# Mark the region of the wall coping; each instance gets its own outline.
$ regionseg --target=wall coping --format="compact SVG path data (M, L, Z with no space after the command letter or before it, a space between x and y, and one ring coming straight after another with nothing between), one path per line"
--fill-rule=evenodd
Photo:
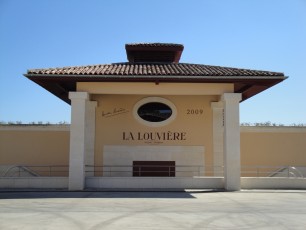
M306 127L304 126L298 127L300 126L240 126L240 133L244 132L273 133L306 133ZM23 124L19 125L0 125L0 131L68 131L70 130L70 126L69 124L65 125L36 125L26 124Z
M240 126L240 132L249 132L268 133L306 133L306 127L304 126L298 127L300 126Z
M31 125L25 124L27 125L0 125L0 131L69 131L70 129L70 125Z

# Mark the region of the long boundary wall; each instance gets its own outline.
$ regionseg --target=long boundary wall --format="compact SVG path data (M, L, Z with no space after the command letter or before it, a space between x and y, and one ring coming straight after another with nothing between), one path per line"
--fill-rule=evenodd
M1 165L68 165L69 153L69 126L15 126L0 126L0 188L54 188L65 189L68 185L68 177L34 177L30 178L20 177L9 178L1 177ZM306 127L241 127L241 164L244 166L259 166L263 165L276 166L295 166L306 167ZM131 178L128 185L134 184L135 189L141 185L150 188L156 188L157 185L164 184L166 188L195 188L210 187L221 188L224 181L220 178L185 178L182 182L181 178L174 180L171 177L171 184L168 179L153 178L149 181L148 178L142 178L142 184L139 179ZM240 186L244 189L280 189L284 188L299 189L306 189L305 179L297 178L262 178L242 177ZM118 188L127 182L127 178L112 178L88 177L85 184L89 188L105 188L109 186Z
M271 166L299 166L306 167L306 127L258 127L251 127L241 127L241 166L260 166L264 165Z
M0 165L69 165L69 125L29 126L17 126L0 126ZM241 127L241 165L246 166L258 166L262 165L277 166L306 166L306 127Z
M40 126L36 125L32 126L26 125L7 125L3 126L0 126L0 166L3 165L69 165L69 125L44 125ZM1 175L1 167L0 169L0 177Z

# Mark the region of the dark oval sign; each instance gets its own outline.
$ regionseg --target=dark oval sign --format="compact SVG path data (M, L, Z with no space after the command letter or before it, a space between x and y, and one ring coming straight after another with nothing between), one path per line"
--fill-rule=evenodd
M139 116L140 117L144 120L150 122L161 122L166 120L171 117L172 113L172 109L167 105L163 103L157 102L151 102L144 104L138 108L137 112Z

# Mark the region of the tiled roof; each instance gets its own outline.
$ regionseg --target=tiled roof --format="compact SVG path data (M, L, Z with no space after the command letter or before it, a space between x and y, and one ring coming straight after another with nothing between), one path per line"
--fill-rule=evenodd
M28 70L25 76L41 86L66 102L70 104L69 93L77 90L77 84L80 82L153 82L157 85L161 83L220 83L233 84L233 93L241 93L243 101L261 92L286 79L283 73L276 72L246 69L206 65L181 63L179 61L184 48L183 44L165 43L133 43L125 45L127 56L129 62L108 64L68 67L56 68L34 69Z
M36 69L31 69L27 71L27 75L63 75L67 76L74 75L72 76L93 75L96 77L100 75L103 76L173 76L204 76L217 76L228 77L232 76L234 77L238 76L242 77L244 76L248 78L257 76L264 77L273 77L278 76L283 77L284 73L276 72L255 70L235 68L215 66L194 64L187 64L183 63L173 64L164 64L166 63L158 64L159 63L153 64L137 63L133 64L127 63L116 63L114 64L93 65L85 66L68 67L58 68Z
M177 63L116 63L112 64L94 65L56 68L36 69L28 70L25 76L43 87L69 104L68 92L76 91L77 82L152 82L159 83L163 82L208 83L230 83L234 84L234 93L242 93L242 100L245 100L282 81L286 78L283 73L277 72L235 68L215 66L195 64Z

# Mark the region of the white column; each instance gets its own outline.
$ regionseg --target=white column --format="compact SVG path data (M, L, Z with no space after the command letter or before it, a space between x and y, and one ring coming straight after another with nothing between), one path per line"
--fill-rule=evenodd
M89 159L92 159L94 139L94 112L95 102L89 102L89 94L86 92L69 92L69 97L71 100L71 115L70 138L70 145L69 168L69 190L84 190L85 174L85 163L91 163ZM88 154L89 156L87 160Z
M211 107L213 111L213 166L214 176L223 176L223 125L223 103L224 102L221 101L217 102L213 102L211 103Z
M241 171L240 158L240 135L239 112L239 103L241 100L241 94L231 93L226 93L222 95L222 100L224 104L224 171L225 189L231 191L235 191L240 190L241 186L240 185L240 175Z
M86 123L85 127L86 131L85 140L85 165L93 166L94 164L94 160L95 140L95 110L97 105L97 101L87 101L86 106ZM88 169L92 170L91 172L87 172L85 176L94 176L93 167L89 167Z

